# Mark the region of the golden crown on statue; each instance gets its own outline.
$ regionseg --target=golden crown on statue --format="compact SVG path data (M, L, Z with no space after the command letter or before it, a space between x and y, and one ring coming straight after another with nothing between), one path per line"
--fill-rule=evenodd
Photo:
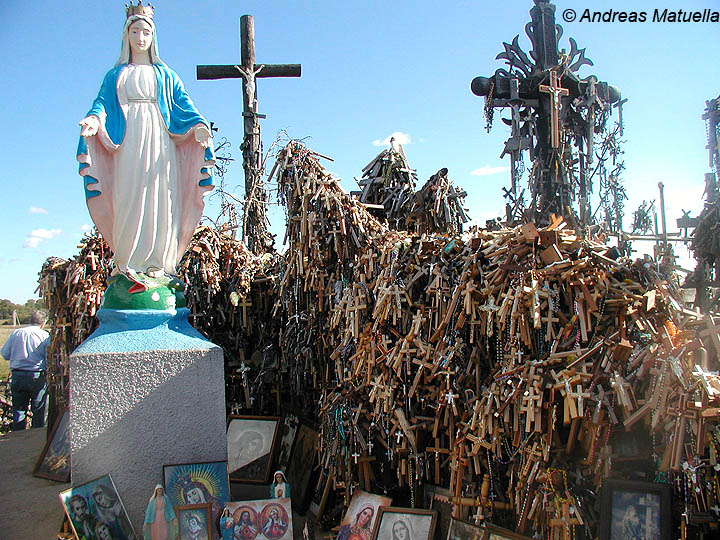
M154 8L149 3L145 5L142 4L142 0L138 0L137 6L133 4L132 1L128 4L126 4L126 18L137 15L147 17L152 19L154 14Z

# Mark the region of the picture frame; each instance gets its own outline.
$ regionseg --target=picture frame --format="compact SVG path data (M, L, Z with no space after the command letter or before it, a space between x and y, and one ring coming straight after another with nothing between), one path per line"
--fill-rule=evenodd
M672 532L671 511L671 487L667 484L609 479L604 481L600 495L600 515L598 535L599 540L646 538L660 540L670 540Z
M318 436L318 432L305 424L301 424L297 431L296 438L286 472L286 476L291 487L293 506L298 512L304 512L307 508L307 501L310 481L315 462L315 444Z
M177 506L203 504L210 504L212 515L211 522L215 528L219 521L219 517L226 502L230 501L230 492L227 468L227 462L223 461L209 462L170 464L163 466L163 478L166 495L173 507Z
M381 506L373 530L372 540L433 540L437 516L437 512L433 510L405 508L386 506Z
M531 538L517 533L490 523L486 523L484 526L484 533L483 540L532 540Z
M299 424L299 420L297 415L293 413L286 413L282 418L280 436L280 440L277 461L277 469L286 470L290 457L295 437Z
M49 435L33 471L34 476L60 482L69 482L71 469L70 458L70 445L69 412L67 408L64 408L56 420Z
M450 500L451 494L449 489L432 484L425 484L423 494L424 506L429 509L436 511L438 515L436 524L437 538L444 540L449 533L451 521L454 509L454 505Z
M334 480L334 469L331 469L326 475L322 469L320 472L318 478L311 495L308 511L315 520L318 522L323 514L330 490Z
M228 467L229 478L231 482L240 482L258 484L265 484L269 483L278 436L280 417L271 417L236 415L228 416L227 433Z
M354 492L346 513L340 523L340 527L338 533L338 537L348 537L353 533L360 537L365 538L370 536L374 530L374 526L377 520L380 508L384 506L389 507L392 501L390 497L373 494L357 489Z
M84 537L95 538L103 534L107 535L117 540L139 540L133 528L124 506L110 475L106 475L61 492L59 496L61 503L72 528L73 534L78 538Z
M242 537L266 540L293 540L292 510L290 497L280 499L267 499L248 501L230 502L226 504L225 508L229 509L233 520L233 528L237 539L238 529Z
M451 518L449 527L448 534L443 540L483 540L485 533L484 528L477 525L453 518Z
M179 505L174 507L178 525L178 540L210 540L214 539L212 517L212 507L208 502L203 504Z

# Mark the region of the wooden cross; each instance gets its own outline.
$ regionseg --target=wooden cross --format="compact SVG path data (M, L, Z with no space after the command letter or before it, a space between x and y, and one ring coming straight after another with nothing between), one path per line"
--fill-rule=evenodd
M254 21L252 16L245 15L240 18L241 65L197 65L197 80L208 80L232 78L242 78L244 130L243 155L243 164L245 176L246 200L246 215L251 200L258 199L260 194L255 193L261 176L260 168L262 163L259 118L266 117L257 113L257 101L256 78L283 77L301 77L301 64L255 64ZM248 246L255 253L264 252L264 246L254 244L255 240L260 238L263 234L256 234L247 238ZM262 223L256 223L252 225L257 232L265 231L264 219Z
M441 448L439 444L440 442L438 438L435 438L435 447L426 447L426 451L434 453L434 484L440 484L440 454L449 454L450 450L445 448Z
M479 307L479 310L484 312L487 314L486 331L486 335L491 338L493 334L493 329L494 315L501 307L495 304L494 296L490 295L486 304Z
M249 329L248 319L247 312L247 308L253 306L245 296L238 305L238 306L242 308L242 315L243 325L246 331Z
M350 311L349 316L352 325L351 328L353 337L358 337L360 333L359 323L360 317L359 311L367 309L367 305L363 302L365 298L362 289L359 285L354 285L354 294L352 298L353 304L347 307L348 311Z
M557 75L554 70L550 70L550 85L539 85L540 92L546 93L550 94L550 110L551 132L551 148L559 148L559 113L561 106L560 96L569 96L569 90L558 85Z

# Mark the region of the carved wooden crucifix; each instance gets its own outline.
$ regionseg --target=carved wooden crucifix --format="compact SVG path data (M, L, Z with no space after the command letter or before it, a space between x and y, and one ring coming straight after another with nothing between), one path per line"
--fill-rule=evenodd
M244 139L242 147L246 197L245 204L245 218L243 233L249 249L255 253L261 253L265 251L262 240L263 235L267 235L264 208L257 208L252 205L263 201L262 193L258 193L260 186L262 157L259 119L266 116L257 113L257 99L256 78L281 77L301 77L301 64L255 64L254 21L251 15L243 15L240 20L241 65L197 65L197 80L209 80L231 78L242 78L244 130Z
M540 92L546 93L550 94L550 110L551 132L551 144L552 148L559 148L559 113L561 105L560 96L568 96L570 91L558 85L557 75L554 70L550 70L550 85L539 85Z

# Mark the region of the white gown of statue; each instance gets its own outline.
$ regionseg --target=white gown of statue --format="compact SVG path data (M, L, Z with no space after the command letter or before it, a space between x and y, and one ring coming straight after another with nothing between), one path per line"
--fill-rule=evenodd
M126 127L125 136L114 157L115 181L123 189L115 189L113 194L114 220L113 224L114 258L119 271L126 272L130 269L147 272L158 271L174 275L178 252L179 222L172 217L179 214L178 166L175 143L171 138L157 105L157 79L152 66L129 64L121 73L118 80L118 89L123 88L127 96Z

